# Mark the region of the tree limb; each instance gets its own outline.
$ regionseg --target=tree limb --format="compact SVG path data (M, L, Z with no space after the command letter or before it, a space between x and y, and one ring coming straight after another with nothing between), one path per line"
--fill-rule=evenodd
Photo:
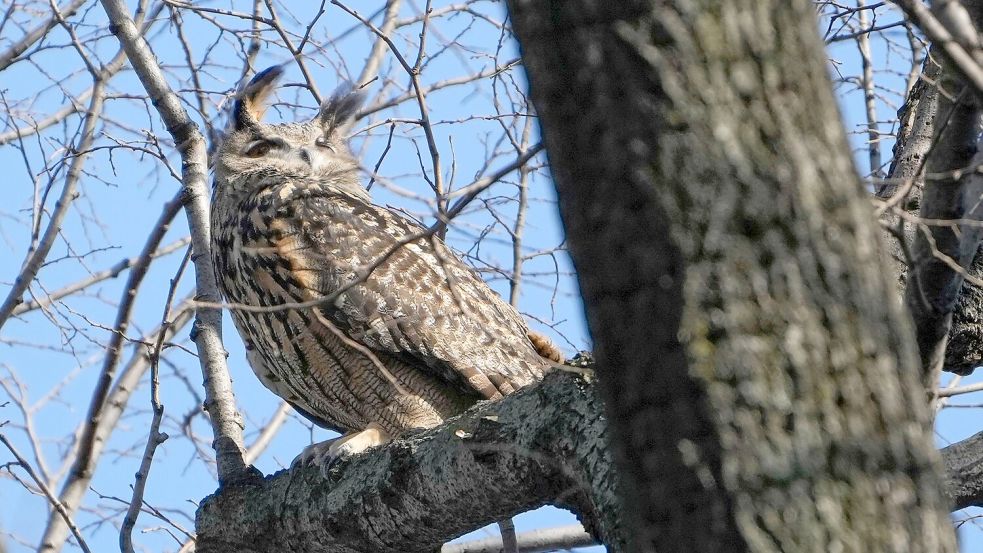
M541 383L526 388L498 402L484 403L439 427L402 439L334 466L325 477L314 467L294 467L253 484L226 485L203 502L197 514L197 552L206 553L283 551L380 553L436 550L446 541L494 521L546 504L566 506L578 513L586 528L616 552L621 550L621 531L610 461L604 436L606 425L593 386L571 373L557 370Z
M17 60L19 56L38 41L42 39L54 27L59 24L59 17L52 16L32 30L27 33L4 51L0 53L0 71L5 69ZM67 18L74 14L87 0L74 0L59 9L61 18Z
M944 58L935 84L937 109L933 122L932 143L924 162L924 173L938 176L926 180L920 204L920 218L935 220L978 219L983 212L979 200L982 181L975 172L963 173L974 161L980 128L980 100L964 77L965 67L955 67L953 59ZM981 237L980 229L964 225L960 227L918 224L912 247L912 259L905 290L906 300L914 321L916 338L920 353L925 388L934 391L944 362L954 311L964 278L963 271L955 270L940 254L954 260L963 268L968 268L975 256ZM983 21L983 8L974 4L972 15L974 22ZM933 52L939 46L950 56L949 43L933 45Z
M947 476L947 487L955 509L960 509L972 506L983 507L983 431L964 440L943 448L941 452Z
M919 217L927 158L932 151L941 117L940 102L946 102L945 95L950 96L947 104L951 105L952 90L943 90L943 85L953 83L951 65L943 66L944 55L940 48L933 45L921 66L920 75L913 85L899 113L899 129L889 176L877 191L877 196L886 201L877 210L882 213L882 225L887 227L885 240L899 285L904 289L908 275L908 263L912 257L911 246L915 239L916 225L904 220ZM976 286L962 286L956 299L946 345L943 370L960 374L968 374L983 362L983 289ZM978 255L968 268L969 274L978 277L983 274L983 260ZM978 13L983 2L976 0L964 3L971 13ZM961 250L966 247L969 236L963 235ZM931 329L931 323L915 323L921 327Z
M190 119L179 98L169 86L156 58L130 16L123 0L101 0L110 21L110 30L117 36L129 60L181 154L182 162L182 177L185 193L185 205L192 237L198 297L206 302L218 303L221 298L211 262L210 247L208 166L205 141L196 124ZM219 481L224 482L244 476L242 418L236 407L221 337L221 310L199 307L192 336L197 344L206 393L205 407L213 428Z
M518 550L522 553L542 553L588 546L597 544L594 538L578 524L566 526L534 530L520 533L516 536ZM460 543L448 544L441 548L440 553L500 553L503 548L502 538L494 536L487 538Z
M335 466L324 479L313 467L295 467L268 477L259 483L225 486L203 502L197 515L198 553L299 551L366 552L437 550L441 543L502 517L544 504L559 504L577 512L595 540L606 542L612 551L621 551L617 501L613 497L613 476L606 447L607 421L603 415L595 386L570 373L561 372L498 402L484 404L438 428L400 440ZM941 450L954 509L983 505L983 432ZM458 551L463 544L445 545L445 551ZM520 533L520 549L528 548Z

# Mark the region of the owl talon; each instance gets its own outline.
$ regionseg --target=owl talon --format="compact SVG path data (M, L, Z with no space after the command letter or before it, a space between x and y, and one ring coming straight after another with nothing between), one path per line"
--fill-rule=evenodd
M291 464L291 467L298 466L312 465L320 468L322 475L326 475L329 470L338 462L349 458L370 448L388 443L392 439L390 435L375 423L371 423L365 430L348 433L340 437L322 442L309 445L299 454Z

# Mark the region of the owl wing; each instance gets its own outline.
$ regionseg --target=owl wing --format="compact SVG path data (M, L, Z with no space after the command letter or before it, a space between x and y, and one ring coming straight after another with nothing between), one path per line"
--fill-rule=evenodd
M426 233L425 229L388 210L352 197L307 189L281 202L271 226L279 255L292 279L302 290L304 299L325 298L348 286L327 305L317 307L342 333L373 350L385 352L429 371L477 396L491 400L541 378L549 365L535 350L522 317L495 293L436 236L409 239Z

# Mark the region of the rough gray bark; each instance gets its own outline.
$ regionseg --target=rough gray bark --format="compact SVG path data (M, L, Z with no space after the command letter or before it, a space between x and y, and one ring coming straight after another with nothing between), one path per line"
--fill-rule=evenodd
M919 216L927 157L932 149L939 112L940 83L952 84L951 67L943 67L942 56L938 48L932 47L923 64L921 75L909 93L899 113L900 124L888 181L876 191L878 196L911 215L911 219ZM956 298L945 353L943 370L960 374L968 374L983 361L983 291L976 285L963 285ZM909 256L915 237L915 225L907 223L889 211L882 217L889 229L885 240L899 283L903 290L907 277ZM975 278L983 277L983 260L977 255L967 272ZM979 12L983 2L965 2L973 14Z
M960 509L972 506L983 506L983 431L967 439L947 447L941 451L948 479L948 489L953 501L953 509Z
M947 345L943 370L959 374L971 374L975 368L983 364L983 287L964 284L957 299ZM969 269L969 274L976 278L983 278L983 257L977 255Z
M606 427L593 387L572 373L554 372L542 383L524 389L500 401L483 404L435 429L414 435L338 464L325 478L315 467L300 467L280 472L257 483L228 484L203 502L196 517L198 553L238 553L288 551L347 553L433 552L450 539L492 522L545 504L565 505L579 514L586 528L616 552L623 549L611 464L603 435Z
M636 551L775 551L779 550L952 551L954 543L910 330L899 308L894 280L882 269L871 214L852 163L828 80L812 5L805 0L641 1L626 2L513 0L509 3L558 189L562 214L595 342L599 380L610 420L613 452L625 493L627 525Z
M892 199L900 190L905 196L895 200L897 206L910 210L917 210L922 191L924 161L930 150L934 134L934 121L938 112L939 89L937 85L942 67L939 61L937 50L931 48L922 65L921 75L915 83L898 113L899 127L893 152L893 158L888 174L888 181L877 190L877 195L884 199Z
M931 147L924 159L925 184L918 214L922 220L956 220L979 217L978 202L968 197L972 194L979 198L978 179L962 171L972 163L980 130L980 107L977 95L951 60L940 52L941 48L933 47L932 57L941 64L933 84L935 89L934 101L937 105L935 117L931 118ZM911 264L905 289L906 302L911 312L921 359L925 388L935 390L946 355L946 348L954 310L964 278L963 272L951 265L968 268L978 248L981 236L978 227L918 224L914 233ZM983 21L983 7L975 3L970 17L976 22ZM914 174L922 173L920 166ZM948 259L940 259L939 252Z

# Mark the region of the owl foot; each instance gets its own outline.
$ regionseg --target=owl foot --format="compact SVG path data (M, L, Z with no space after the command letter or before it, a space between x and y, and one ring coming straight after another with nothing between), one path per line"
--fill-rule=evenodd
M376 423L370 423L366 429L361 431L353 431L334 439L309 445L299 454L291 464L291 466L304 465L314 465L321 469L322 474L326 474L331 467L340 460L348 458L372 447L383 445L391 441L392 437Z
M555 363L564 363L564 358L562 352L558 347L554 345L548 337L532 330L527 330L527 336L537 353L542 357Z

